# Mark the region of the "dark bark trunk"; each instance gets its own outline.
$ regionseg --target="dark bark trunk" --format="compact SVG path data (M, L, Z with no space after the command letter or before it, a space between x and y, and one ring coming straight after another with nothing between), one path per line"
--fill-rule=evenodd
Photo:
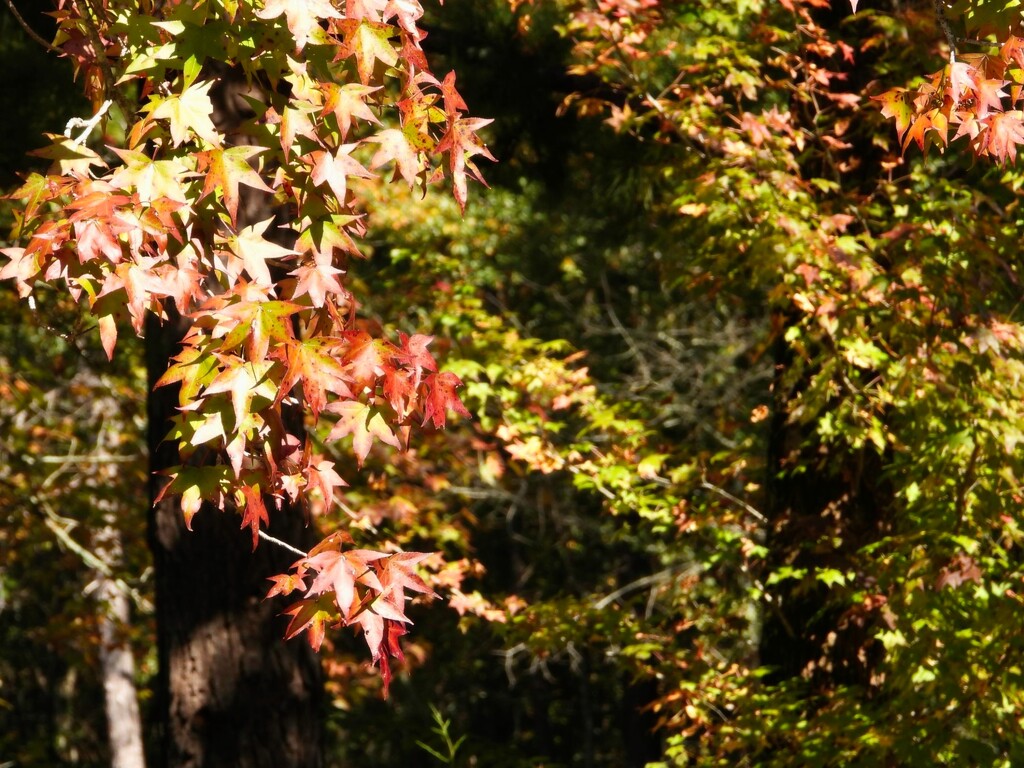
M316 768L322 765L322 682L319 661L305 642L283 640L285 620L278 616L279 606L263 600L270 575L284 572L296 556L264 542L253 554L251 534L239 530L239 516L205 507L195 516L192 533L185 529L177 499L165 499L151 509L149 536L154 559L160 672L158 682L156 717L161 729L157 768ZM149 439L152 470L156 471L178 463L177 446L161 442L178 401L174 386L151 392L149 403ZM151 384L164 372L182 334L180 329L150 321L147 330L147 362ZM310 535L300 511L286 509L272 516L270 534L306 549ZM161 485L161 478L153 476L153 491Z

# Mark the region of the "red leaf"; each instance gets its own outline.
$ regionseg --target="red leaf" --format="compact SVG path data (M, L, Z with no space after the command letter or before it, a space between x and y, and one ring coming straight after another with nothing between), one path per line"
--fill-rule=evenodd
M339 419L327 437L327 441L338 440L350 434L353 438L353 448L359 465L361 466L375 438L396 448L401 448L401 443L383 417L380 412L361 402L351 400L349 401L330 403L325 410L339 415Z
M245 504L241 528L249 527L252 533L253 545L253 550L257 548L260 524L269 525L269 517L258 486L242 485L241 490L245 500Z
M344 273L332 265L332 257L328 254L318 254L313 256L313 261L302 265L291 272L297 278L296 286L291 298L296 299L304 295L308 295L314 308L321 308L324 304L329 293L340 297L340 302L347 302L351 296L337 280L336 276Z
M334 498L335 488L347 486L346 482L336 473L334 463L314 456L304 471L308 490L319 490L323 498L324 512L328 512Z
M303 561L305 566L318 572L308 591L307 596L319 595L331 592L335 594L335 601L343 617L350 618L357 605L356 583L358 583L376 592L382 591L382 587L374 570L370 567L369 563L384 557L383 553L357 549L343 552L336 550L329 550L318 553Z
M285 353L285 373L280 385L277 398L278 402L289 394L295 384L301 381L305 400L314 418L318 419L327 402L327 392L343 398L351 398L353 395L347 383L348 378L342 364L331 355L331 350L337 346L337 342L329 339L311 339L300 342L288 344Z
M375 66L378 61L382 62L385 66L392 67L398 64L398 53L390 41L397 31L393 26L363 19L357 20L351 16L338 24L344 35L344 42L337 59L347 58L353 56L356 61L356 66L362 85L368 85Z
M386 362L392 353L390 345L383 341L374 339L366 332L358 331L343 334L349 346L342 357L347 373L355 390L374 389L378 377L384 375Z
M278 595L286 596L299 589L305 589L305 584L303 578L297 574L281 574L267 578L274 583L264 599L268 599Z
M459 112L467 111L468 107L464 100L455 87L456 76L454 70L447 74L442 82L441 87L442 94L444 99L445 111L450 120L458 117Z
M1024 113L1020 110L1012 110L1004 113L990 114L982 123L988 127L981 132L975 141L976 150L980 154L989 154L1001 162L1014 162L1017 154L1016 148L1018 144L1024 144Z
M404 552L391 555L376 564L380 581L383 588L378 599L374 604L376 610L396 621L409 621L405 616L406 589L423 594L433 598L437 596L423 580L413 571L413 566L429 556L430 553Z
M390 682L392 678L389 657L392 656L404 663L404 654L400 646L399 638L408 633L404 625L391 621L384 621L384 639L378 654L378 662L381 673L382 685L382 694L384 699L388 698Z
M455 117L449 124L448 131L437 145L437 152L447 151L449 155L449 167L452 178L455 198L461 209L465 209L467 197L467 175L486 186L486 183L471 158L478 155L490 160L495 159L475 132L494 121L490 119Z
M390 161L395 160L397 170L410 187L414 184L420 169L420 163L418 154L403 131L396 129L385 129L367 140L380 144L379 148L372 158L369 166L373 169L378 168Z
M339 620L329 596L322 596L314 599L302 599L283 612L293 617L286 631L286 639L292 639L306 629L309 633L308 640L314 651L318 651L322 644L325 634L326 625L335 623Z
M249 162L250 158L266 150L266 148L251 146L236 146L225 150L217 149L202 153L198 157L198 171L206 173L201 199L220 187L224 205L230 216L233 227L237 225L237 211L239 203L239 184L244 184L254 189L273 194L272 190L252 167Z
M424 381L426 389L423 408L424 418L423 425L432 421L435 428L441 429L445 427L447 409L451 409L466 417L472 417L460 400L455 390L462 385L461 380L454 374L448 371L429 375Z

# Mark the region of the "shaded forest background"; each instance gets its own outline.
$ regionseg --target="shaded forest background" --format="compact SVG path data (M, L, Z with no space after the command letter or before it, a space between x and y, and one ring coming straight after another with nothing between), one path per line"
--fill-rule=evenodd
M358 637L330 632L323 653L328 766L436 765L447 752L437 722L463 741L451 764L484 766L855 765L1020 765L1024 760L1020 502L1024 330L1020 318L1021 173L950 152L907 155L869 97L940 68L943 42L929 2L877 3L853 17L838 3L610 2L450 0L429 11L427 49L437 73L453 69L473 114L495 118L486 140L497 159L463 217L443 194L413 195L397 185L365 185L370 259L348 275L367 325L433 335L442 364L462 377L470 418L419 439L408 454L374 453L344 493L346 521L358 542L387 540L404 549L439 552L424 566L447 603L416 606L403 669L385 703ZM0 765L108 766L100 668L105 648L131 647L144 722L151 722L156 668L151 575L146 545L145 371L141 346L124 345L108 364L89 315L55 292L38 295L34 311L6 284L0 288ZM12 189L40 135L90 111L77 97L68 66L31 42L6 10L0 18L0 185ZM43 4L22 2L22 15L46 37ZM13 225L18 202L3 201L0 233Z

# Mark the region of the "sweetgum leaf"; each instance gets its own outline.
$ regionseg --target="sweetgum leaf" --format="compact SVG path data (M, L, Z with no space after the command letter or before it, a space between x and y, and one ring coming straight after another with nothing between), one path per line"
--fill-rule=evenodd
M476 134L476 132L494 121L490 119L456 117L450 122L448 131L438 144L437 150L449 152L449 167L452 178L455 199L463 211L467 201L467 176L475 179L481 183L485 183L481 174L471 159L478 155L490 160L496 160Z
M268 599L278 595L286 596L297 590L305 589L305 584L303 578L297 574L281 574L267 578L274 583L264 599Z
M229 243L233 251L242 261L245 270L257 284L268 287L275 286L267 264L267 260L280 259L295 255L296 251L279 245L264 238L263 234L274 220L271 218L242 229L237 236L230 239Z
M432 422L434 427L440 429L444 428L446 421L446 413L449 408L466 417L472 417L463 404L456 393L456 389L462 386L461 380L453 373L445 371L438 373L432 374L425 379L426 393L424 400L423 412L424 416L423 425Z
M277 398L278 402L286 396L296 384L301 382L305 403L309 408L314 419L318 419L327 402L328 392L342 398L351 398L353 395L347 383L348 378L342 365L331 353L337 346L337 342L325 339L309 339L299 342L291 343L286 347L285 358L285 373L281 381Z
M214 112L209 92L215 81L209 80L188 86L180 95L172 95L153 102L151 116L155 119L167 120L173 146L177 147L187 141L191 135L201 138L214 147L219 147L222 140L210 117Z
M258 17L266 19L277 18L284 13L287 26L294 39L296 51L301 51L311 39L321 37L320 19L337 18L342 16L328 0L266 0L264 8L256 13Z
M398 53L390 41L397 29L391 25L365 19L357 20L349 18L338 25L344 34L344 42L337 58L354 57L358 74L363 85L369 84L375 66L378 61L389 67L398 65Z
M286 639L292 639L302 632L308 630L308 640L314 651L319 651L323 641L327 624L336 624L339 618L330 595L326 595L315 598L302 599L283 612L293 617L286 630Z
M397 171L410 187L413 186L420 169L419 155L403 131L396 129L387 129L378 133L368 140L380 145L370 162L371 168L376 169L393 160L396 164Z
M359 465L361 466L372 445L375 438L395 448L401 448L401 443L379 410L358 401L351 400L329 404L325 410L336 414L340 417L326 439L331 442L352 434L354 451Z
M226 149L214 149L198 155L198 170L205 173L205 182L199 199L206 197L217 189L221 190L224 205L229 214L233 226L237 226L237 214L239 202L239 185L243 184L257 190L272 194L273 191L250 164L249 159L267 150L265 147L248 146L236 146ZM265 231L265 226L260 232Z
M366 102L366 97L380 90L380 86L373 87L355 83L350 83L340 86L333 83L326 83L321 87L324 95L323 102L322 115L333 113L338 123L342 139L347 136L351 128L353 118L359 119L375 125L380 125L380 121Z
M254 551L258 544L260 525L269 525L269 516L259 487L246 484L240 488L244 501L244 505L241 526L244 530L248 526L251 530Z
M200 508L203 501L208 500L218 506L222 506L224 491L229 487L230 479L229 468L222 466L182 466L169 471L171 481L162 488L155 499L155 504L168 495L181 495L181 506L187 528L191 531L191 521Z
M204 398L221 393L228 393L231 399L235 420L233 431L242 429L250 412L252 401L257 395L270 402L275 400L277 393L277 387L267 375L273 364L270 360L259 363L242 361L235 358L229 358L225 366L204 392Z

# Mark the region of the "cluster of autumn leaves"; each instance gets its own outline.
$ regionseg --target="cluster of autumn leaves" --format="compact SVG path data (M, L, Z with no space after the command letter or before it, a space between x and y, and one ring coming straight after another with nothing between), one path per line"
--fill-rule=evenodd
M361 255L355 241L366 231L354 186L388 167L411 187L450 178L458 205L465 207L467 178L480 178L473 158L491 156L475 133L488 121L468 117L452 73L441 81L428 70L417 24L424 10L416 0L349 0L343 12L325 0L143 5L82 0L61 5L59 37L99 111L110 151L100 154L85 145L85 137L55 136L41 154L54 161L48 174L32 174L12 196L23 201L17 233L27 244L2 251L8 260L0 273L28 297L36 281L59 282L89 303L108 355L113 355L119 325L127 320L140 335L149 312L167 322L190 321L180 352L158 384L179 386L179 411L168 439L179 444L182 460L162 493L178 495L187 524L204 504L238 511L256 546L271 514L289 504L327 511L344 479L307 434L295 435L285 427L287 409L303 408L310 430L330 416L327 443L351 436L355 462L360 465L375 441L402 449L414 423L443 429L448 409L466 413L457 396L458 377L438 370L426 335L401 336L397 343L373 337L356 323L357 302L343 284L346 261ZM294 573L278 577L270 594L304 593L291 610L290 637L308 629L311 645L319 647L326 624L358 625L387 680L387 655L401 655L396 639L403 633L405 590L431 592L410 570L422 555L344 550L345 536L334 534L296 563ZM224 116L232 81L245 83L238 91L248 106L240 122Z
M894 88L878 97L883 115L893 119L904 150L915 142L923 150L930 139L943 148L960 137L968 140L975 155L991 157L998 162L1014 162L1018 145L1024 143L1024 112L1021 108L1024 95L1024 39L1010 34L995 55L977 53L952 55L949 65L930 76L916 89Z

